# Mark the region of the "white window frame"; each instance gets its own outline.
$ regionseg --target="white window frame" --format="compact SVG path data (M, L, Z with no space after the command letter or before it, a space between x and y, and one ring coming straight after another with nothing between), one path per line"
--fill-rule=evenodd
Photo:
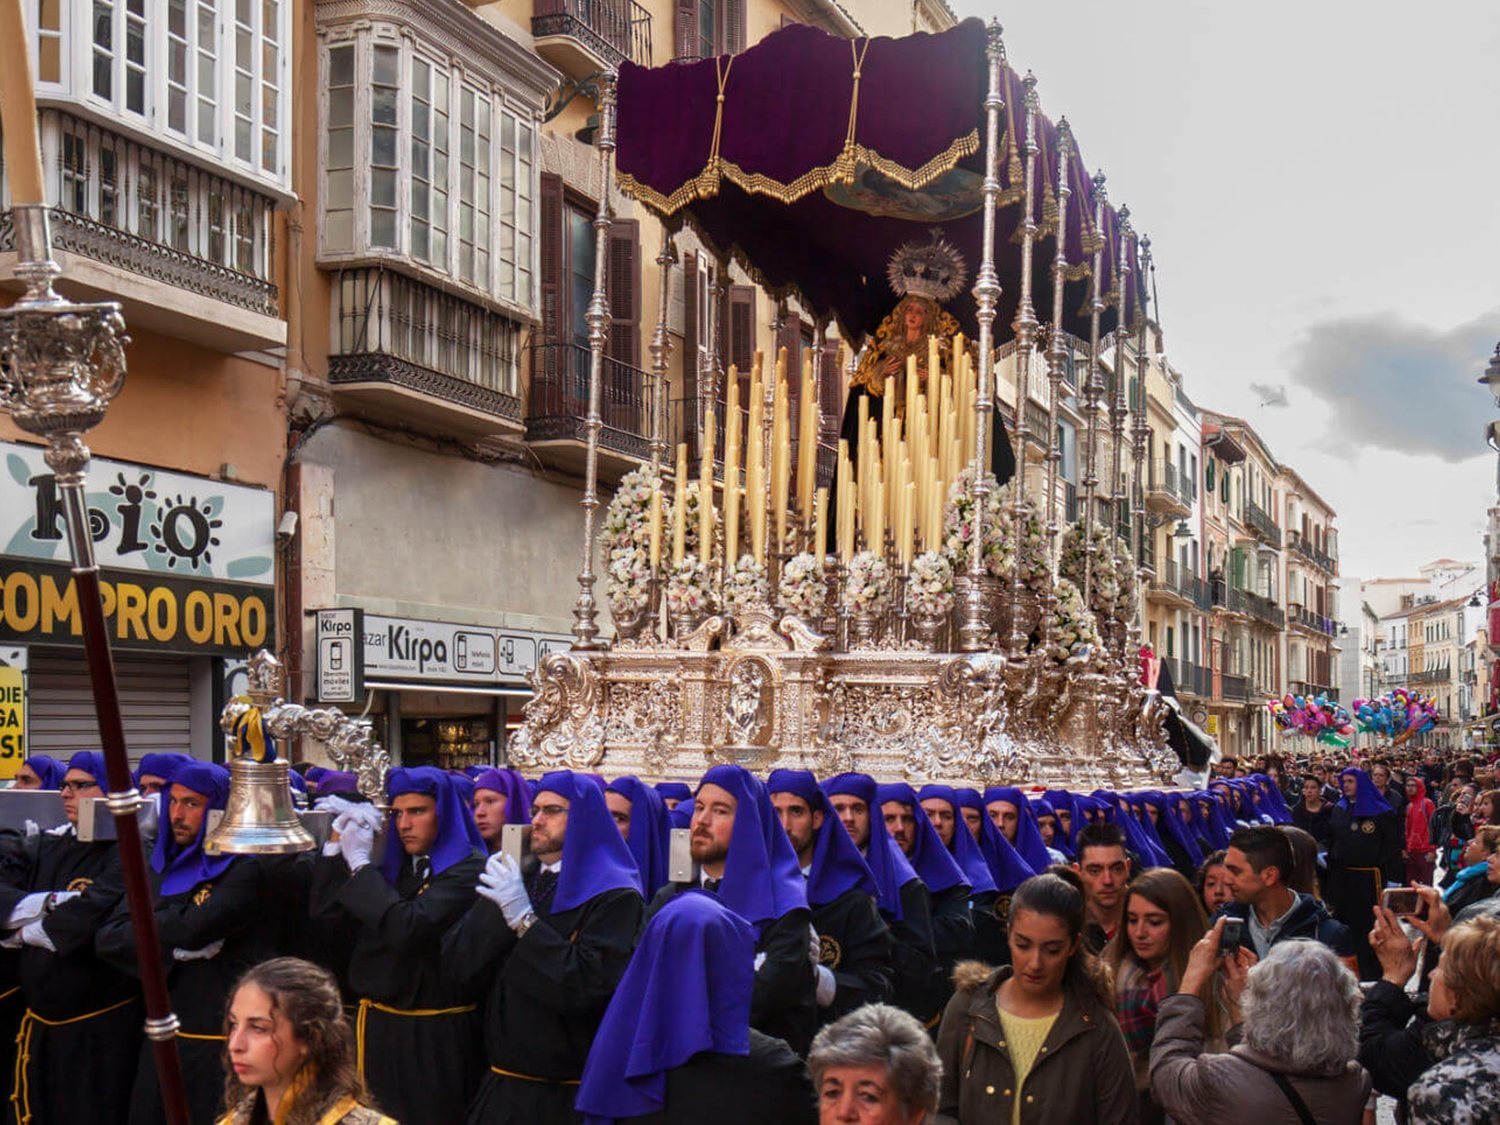
M354 48L354 163L352 239L347 247L330 242L327 222L318 222L320 264L347 265L384 260L447 288L458 290L497 308L533 321L539 316L539 247L536 231L540 180L539 121L535 113L464 61L394 25L364 22L323 33L319 48L319 108L318 159L320 208L326 206L329 165L328 151L329 83L332 50ZM412 97L417 59L433 68L434 76L445 74L448 80L448 169L445 253L419 258L412 245ZM489 149L484 200L488 220L487 259L483 275L468 281L460 270L461 105L465 90L485 99L489 109ZM374 245L372 225L372 159L375 48L399 50L397 114L395 246ZM502 150L502 130L507 119L515 123L516 144L513 150ZM507 151L513 152L516 171L509 189L501 172ZM503 260L499 248L508 243L514 251Z

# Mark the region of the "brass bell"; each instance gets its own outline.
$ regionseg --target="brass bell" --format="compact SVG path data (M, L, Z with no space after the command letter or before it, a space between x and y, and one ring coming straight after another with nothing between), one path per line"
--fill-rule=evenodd
M288 854L312 850L316 842L301 822L293 803L289 781L289 764L282 759L260 762L241 757L230 761L231 783L227 806L219 823L204 841L203 850L209 854Z

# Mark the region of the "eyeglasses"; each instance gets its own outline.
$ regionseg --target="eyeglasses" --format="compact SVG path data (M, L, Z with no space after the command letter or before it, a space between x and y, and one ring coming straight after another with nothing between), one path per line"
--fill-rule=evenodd
M97 781L89 781L65 780L60 783L59 788L61 792L81 792L85 790L99 787Z
M567 813L569 808L551 803L550 805L540 806L533 805L530 811L533 819L541 817L549 818L554 818Z

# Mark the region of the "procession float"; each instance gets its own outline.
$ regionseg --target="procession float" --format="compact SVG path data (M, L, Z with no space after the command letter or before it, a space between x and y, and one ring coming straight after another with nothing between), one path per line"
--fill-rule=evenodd
M567 767L660 778L695 777L714 762L865 772L886 779L1129 787L1156 782L1179 768L1162 728L1172 708L1143 682L1137 607L1144 514L1139 489L1150 431L1126 398L1146 382L1148 247L1086 169L1066 122L1042 114L1034 79L1009 67L998 28L970 20L940 34L849 40L791 25L739 55L651 69L629 66L600 89L598 152L603 176L664 221L659 302L649 381L650 457L623 480L602 514L596 469L601 373L609 319L602 265L591 302L584 534L572 649L544 659L508 755L520 769ZM848 397L841 420L822 417L819 367L757 354L749 372L726 365L717 323L682 365L696 420L694 456L667 443L670 267L685 228L719 260L714 285L723 287L730 262L783 302L793 300L815 323L814 356L836 326L847 359ZM1078 517L1069 523L1060 482L1059 400L1073 396L1082 419ZM840 433L832 464L817 464L824 429ZM1001 369L1016 387L1013 415L996 398ZM594 229L603 240L611 209L604 190ZM596 569L614 633L602 635Z

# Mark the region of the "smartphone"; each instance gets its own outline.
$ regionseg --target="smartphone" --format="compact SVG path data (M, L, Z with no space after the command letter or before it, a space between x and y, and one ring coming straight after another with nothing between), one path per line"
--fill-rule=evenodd
M529 852L529 844L531 829L530 824L507 824L502 827L501 852L512 857L519 866Z
M671 829L669 844L669 881L673 883L694 884L698 881L698 869L691 856L690 843L691 831L685 828Z
M1420 896L1415 888L1409 887L1386 888L1382 893L1382 906L1400 917L1415 917L1425 921L1428 914L1428 903Z
M1235 955L1242 944L1243 930L1245 924L1242 919L1227 919L1221 934L1218 952L1221 957Z

